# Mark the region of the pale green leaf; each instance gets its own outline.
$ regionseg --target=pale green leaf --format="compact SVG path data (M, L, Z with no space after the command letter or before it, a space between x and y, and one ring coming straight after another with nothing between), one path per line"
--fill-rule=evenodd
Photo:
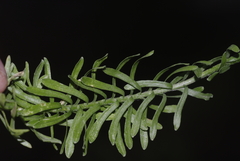
M132 128L131 130L131 134L133 138L137 133L139 130L141 122L142 115L144 111L147 107L151 101L152 101L155 96L153 92L141 103L141 104L138 109L136 113L136 116L133 122Z
M179 126L180 128L181 120L182 110L186 100L188 93L188 87L184 87L184 90L180 99L177 105L177 111L175 112L173 120L174 128L175 131L178 130Z
M80 81L85 85L91 87L100 89L113 92L118 93L121 95L124 95L124 91L120 88L113 85L102 82L89 77L83 76L85 77L82 77Z
M110 126L108 134L109 134L109 139L112 145L116 144L115 143L118 129L117 128L120 121L120 120L124 114L125 112L134 101L135 100L131 97L127 99L119 108L115 114L115 116Z

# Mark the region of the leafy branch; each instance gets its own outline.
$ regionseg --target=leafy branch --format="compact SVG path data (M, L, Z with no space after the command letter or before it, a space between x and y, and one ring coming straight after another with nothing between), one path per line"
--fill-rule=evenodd
M87 154L88 144L94 142L98 136L103 124L107 121L111 122L108 133L111 144L116 146L120 154L126 156L126 148L131 149L133 146L133 137L140 133L140 141L143 149L147 148L149 140L154 140L158 130L162 129L162 125L158 122L161 113L174 113L173 123L175 131L180 127L182 110L187 97L190 96L200 99L209 100L213 95L209 93L203 93L204 87L196 87L192 89L188 86L205 77L210 82L217 74L221 74L229 70L231 65L235 64L240 62L240 57L239 48L235 45L231 45L222 55L207 61L198 61L192 64L184 63L175 64L164 69L157 73L153 79L149 80L135 80L135 74L139 63L141 59L151 56L153 51L139 58L133 63L129 75L125 74L121 70L124 65L132 59L139 56L139 54L128 57L121 61L116 68L110 68L101 64L107 59L108 55L96 60L90 70L80 77L79 74L84 63L84 59L80 58L69 77L69 86L52 79L50 65L45 57L36 68L32 80L30 77L29 65L26 61L25 67L23 71L18 71L17 67L11 60L10 56L7 57L4 68L0 68L0 90L3 89L2 85L8 83L7 88L4 92L0 94L0 119L12 136L24 146L31 148L31 144L21 137L24 133L31 131L42 141L52 143L55 149L58 150L57 144L61 144L60 153L65 153L68 158L72 156L75 144L83 137L83 155ZM62 126L66 127L65 136L62 140L55 138L54 133L56 126ZM96 78L97 73L101 72L112 78L112 83L110 84ZM20 118L25 125L26 129L17 129L15 124L16 118ZM50 128L50 137L39 131L44 128ZM168 104L168 98L176 98L177 104ZM6 71L7 81L1 78ZM117 85L117 81L124 82L124 86ZM148 116L151 111L154 116ZM9 117L5 114L9 111ZM92 93L92 100L89 99Z

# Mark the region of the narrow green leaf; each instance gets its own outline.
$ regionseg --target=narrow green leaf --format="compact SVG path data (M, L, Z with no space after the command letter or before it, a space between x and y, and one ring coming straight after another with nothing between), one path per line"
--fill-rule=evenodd
M78 79L77 78L81 70L84 63L84 59L82 56L76 64L71 74L71 75L74 79Z
M176 77L172 79L170 83L173 84L175 84L183 80L183 76L176 76Z
M44 57L44 69L45 75L47 75L50 80L51 78L51 71L50 64L47 58Z
M80 81L85 85L95 88L96 88L109 91L121 94L122 95L124 95L124 91L120 88L113 85L102 82L89 77L83 76L85 77L82 77Z
M42 82L43 85L51 89L62 92L72 95L73 95L81 99L86 102L90 101L89 100L87 96L85 94L80 91L75 89L75 88L70 87L63 84L51 79L43 79Z
M177 110L174 115L174 119L173 122L174 126L174 130L177 131L180 126L181 122L181 120L182 110L186 100L188 93L188 87L184 87L184 90L182 95L177 105Z
M168 79L173 75L180 72L193 71L199 68L197 67L199 66L193 65L188 65L190 66L185 66L178 69L171 73L166 79L167 80Z
M213 62L211 61L201 60L203 61L198 61L194 63L193 64L193 65L197 64L201 64L206 65L208 66L213 64Z
M126 63L134 57L141 55L139 54L134 54L136 55L129 56L127 57L119 63L116 69L116 70L120 70Z
M115 143L118 129L117 128L120 120L124 114L125 112L128 108L134 101L135 100L131 97L125 101L119 108L115 114L115 116L110 126L108 134L109 134L109 139L112 145L116 144Z
M7 56L5 63L5 66L4 66L8 79L10 77L12 69L11 71L11 56Z
M136 81L139 85L139 86L143 88L146 87L154 87L159 88L170 89L172 88L172 84L167 82L160 81L148 80L139 80L141 81ZM126 90L130 90L134 89L133 86L132 86L129 84L125 85L124 88Z
M104 111L101 115L96 121L92 127L90 131L89 136L88 135L89 141L90 143L94 142L98 135L101 128L103 124L112 112L119 106L119 103L118 102L114 102L113 104L106 109Z
M219 69L219 73L222 74L229 70L230 68L230 64L225 64L224 66Z
M94 105L87 110L82 116L81 115L79 119L78 117L76 121L74 121L72 126L75 127L73 135L73 143L77 143L79 141L83 128L85 125L88 119L100 109L100 106L97 104ZM75 120L75 118L73 119ZM71 128L70 129L71 131Z
M60 108L63 106L58 102L49 102L47 103L43 103L35 105L33 105L30 107L22 110L21 113L22 116L28 116L36 114L41 112L50 110Z
M74 81L72 82L81 88L86 89L84 90L88 90L100 95L105 99L107 98L107 95L102 91L98 89L84 85L83 83L75 79L71 76L69 75L68 77L72 80L70 81Z
M121 71L111 68L105 68L103 71L104 73L111 76L119 79L129 84L137 89L141 91L141 88L137 82L135 81L130 77L124 73L121 72Z
M218 73L219 75L219 72L214 72L214 73L209 76L208 75L207 81L211 81Z
M83 113L82 109L79 109L76 114L73 121L72 125L71 125L66 139L65 146L65 154L67 158L70 158L72 155L74 151L74 137L76 130L77 129L80 122L81 116L82 118Z
M31 82L30 81L30 77L29 79L30 73L29 66L28 62L25 62L25 66L23 78L25 83L26 81L28 85L28 86L32 86Z
M141 59L151 56L154 54L154 50L151 51L137 60L136 60L132 66L130 73L130 77L134 80L135 75L137 67Z
M189 95L196 98L201 99L203 99L207 101L208 100L214 96L210 93L204 93L194 90L188 88L188 95ZM178 90L183 92L184 90L185 89L180 89Z
M179 63L172 65L162 70L155 76L153 80L157 80L166 72L170 69L176 66L181 65L189 65L189 63Z
M148 139L149 141L148 137L148 133L147 120L146 122L147 118L147 108L146 108L143 113L141 120L140 136L140 141L142 149L145 150L147 148L148 144Z
M177 110L177 105L167 105L166 107L165 105L163 112L166 113L175 113Z
M229 46L227 50L228 50L232 51L236 53L240 52L239 48L237 48L239 47L234 44L233 44Z
M200 78L202 74L202 70L203 69L199 68L195 70L194 73L197 77L198 78Z
M95 114L92 116L87 128L84 130L86 131L83 139L83 148L82 146L83 150L83 156L86 156L87 154L89 139L90 129L91 131L93 124L94 126L94 122L96 118L96 114Z
M205 89L204 88L203 86L198 86L200 87L195 87L193 90L200 92L201 92Z
M157 131L157 127L159 118L160 115L163 110L166 103L167 98L165 94L163 94L163 97L160 104L159 105L156 110L153 117L151 126L150 127L150 139L153 141L155 139Z
M131 105L128 109L125 122L124 127L124 137L125 143L128 148L128 149L132 149L133 145L133 140L131 136L131 121L133 108Z
M124 157L126 156L126 150L123 140L121 132L121 128L120 123L118 123L117 130L118 130L117 135L116 142L116 146L120 154Z
M72 103L72 99L68 96L62 93L55 91L52 90L42 89L34 87L29 87L28 86L27 91L31 93L39 96L50 97L58 98L70 103L71 105Z
M39 139L44 142L52 143L57 144L62 144L61 140L54 138L51 137L43 134L39 132L34 129L32 129L32 130L37 137Z
M27 141L21 138L17 137L16 140L22 145L26 147L31 149L32 147L32 145Z
M148 145L148 132L145 130L140 129L140 140L141 146L143 150L147 150L146 149Z
M141 54L137 54L135 55L129 56L127 57L119 63L116 69L117 70L119 70L120 71L123 66L130 60L131 60L131 58L135 57L140 55ZM113 77L112 80L112 85L116 86L116 78ZM112 93L112 98L114 98L115 97L115 93Z
M96 77L96 71L103 61L107 59L108 58L108 54L107 54L101 58L97 59L94 63L92 69L93 69L91 75L91 76L94 80Z
M31 95L24 93L21 89L13 87L13 86L9 87L8 86L8 90L11 92L14 92L15 96L17 96L17 97L26 101L30 103L37 104L45 103L45 101L41 100L39 97Z
M153 92L141 103L141 104L138 109L136 113L136 116L133 122L131 132L132 137L134 137L137 133L139 130L141 122L142 115L144 111L147 107L151 101L152 101L155 96Z
M43 69L44 64L44 60L41 60L41 61L35 70L33 77L33 86L35 87L39 87L38 82L39 79L42 71Z
M227 62L227 58L228 59L230 55L228 51L225 51L223 55L222 54L221 63L219 68L219 72L226 64Z
M57 116L53 116L45 118L39 121L33 125L33 128L38 129L47 127L52 126L61 122L65 120L72 114L71 112L67 112L67 113Z

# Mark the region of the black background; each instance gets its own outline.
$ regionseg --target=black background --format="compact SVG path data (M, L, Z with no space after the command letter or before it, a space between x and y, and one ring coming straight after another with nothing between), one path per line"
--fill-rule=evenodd
M145 54L154 49L156 53L151 57L143 60L140 64L137 74L141 78L150 79L163 68L178 62L188 62L192 63L199 60L207 60L222 54L229 45L233 44L240 45L239 2L231 0L176 1L131 1L127 3L102 1L83 1L79 0L65 1L12 1L0 2L0 57L4 61L7 55L11 55L13 61L21 71L24 67L24 62L29 61L32 71L43 57L48 57L52 67L53 78L65 83L68 81L67 77L74 65L82 55L85 59L84 71L91 68L93 62L109 52L109 57L104 64L115 68L117 63L127 56L139 53ZM198 85L204 85L207 92L213 92L214 98L209 101L198 100L194 98L188 98L183 113L181 128L175 133L172 124L172 115L162 115L161 122L165 128L158 132L157 138L149 144L148 149L144 151L140 148L138 137L134 139L135 143L133 149L127 152L127 156L123 158L109 142L107 136L107 131L103 131L95 143L90 145L87 157L82 157L81 144L80 142L71 160L88 160L92 159L111 160L133 160L142 159L171 161L180 160L188 161L217 160L240 160L239 147L239 109L238 105L239 89L238 83L240 79L238 72L239 65L235 65L231 70L215 78L212 82L200 81ZM27 149L18 144L8 133L2 125L0 125L0 148L1 160L36 160L69 160L63 155L59 155L50 144L40 142L29 133L25 138L31 141L34 149Z

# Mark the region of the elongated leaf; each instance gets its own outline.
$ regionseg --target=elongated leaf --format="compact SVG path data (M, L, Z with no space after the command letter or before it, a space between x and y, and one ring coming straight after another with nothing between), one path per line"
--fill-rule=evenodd
M221 72L221 70L227 71L225 69L226 67L224 67L228 64L225 63L227 63L227 59L228 59L230 55L228 51L225 51L223 55L222 54L221 63L219 69L220 74ZM230 66L228 65L227 67L229 70Z
M82 77L80 81L84 84L91 87L100 89L109 91L121 94L122 95L124 95L124 91L118 87L117 87L113 85L109 84L93 79L89 77L84 77L86 76Z
M50 102L48 103L43 103L35 105L33 105L30 107L22 110L21 113L22 116L28 116L36 114L41 112L50 110L60 108L63 106L58 102Z
M85 85L81 82L75 79L71 76L69 74L69 79L70 77L71 81L75 82L73 83L80 87L84 89L88 90L100 95L105 99L107 98L107 95L102 91L98 89L91 87L89 87Z
M132 79L132 78L127 75L123 73L118 70L111 68L107 68L103 70L106 74L119 79L129 84L137 89L141 91L141 88L137 82Z
M240 52L240 49L238 48L239 47L234 44L230 45L227 49L228 50L230 50L236 53Z
M16 140L22 145L28 148L32 148L32 145L27 141L26 140L19 137L17 137Z
M9 56L7 56L4 67L8 78L10 77L12 69L11 68L11 57Z
M136 57L140 55L141 54L134 54L136 55L129 56L127 57L119 63L116 69L117 70L121 70L122 67L130 60L134 57Z
M214 96L210 93L204 93L194 90L188 88L188 95L189 95L196 98L201 99L208 100ZM185 89L180 89L178 90L183 92L184 90Z
M128 109L125 122L124 127L124 139L125 143L128 148L128 149L132 149L133 145L133 140L131 134L131 126L132 114L133 108L131 105Z
M47 75L50 80L51 78L51 71L50 64L47 58L44 57L44 69L45 75Z
M225 64L224 66L219 69L219 73L222 74L229 70L230 68L230 64Z
M41 60L40 64L38 65L34 73L33 78L33 86L35 87L39 87L38 80L40 77L41 73L43 69L44 64L44 60Z
M107 54L101 58L97 59L94 63L92 69L93 69L91 75L91 76L94 80L96 77L96 71L103 61L107 59L108 58L108 54Z
M211 81L218 73L219 75L219 72L214 72L214 73L209 76L208 75L207 81Z
M109 139L112 145L116 144L115 143L118 129L117 128L120 120L124 114L125 112L128 108L134 101L135 100L131 97L125 101L119 108L118 110L115 114L115 116L110 126L108 134L109 134Z
M45 118L39 121L33 125L33 128L38 129L47 127L52 126L61 122L67 119L71 114L71 112L67 112L67 113L57 116L58 117L54 116Z
M13 87L8 87L8 90L12 92L14 92L15 96L19 97L19 98L24 100L30 103L37 104L45 103L45 101L41 100L39 97L31 95L25 93L20 89Z
M30 76L29 66L28 62L25 62L24 75L23 76L24 82L27 82L28 86L32 86L32 84L31 84L29 76Z
M148 131L140 129L140 140L141 146L143 150L147 150L146 149L148 145Z
M72 155L74 151L74 135L76 134L74 134L76 131L76 127L77 129L80 122L80 120L83 114L83 112L80 108L80 111L79 109L75 116L72 124L70 127L66 140L65 145L65 154L67 158L70 158Z
M87 96L83 93L82 92L75 89L71 87L65 85L54 80L50 79L43 79L42 82L43 85L51 89L52 89L62 92L72 95L73 95L81 99L86 102L90 101L89 100Z
M103 124L106 120L111 113L112 115L112 113L119 105L119 103L117 102L115 102L105 110L104 111L101 115L96 121L92 127L89 133L89 137L88 135L89 141L90 143L94 142L97 137L100 130Z
M174 115L174 121L173 119L174 129L175 131L178 130L179 126L180 128L181 120L182 110L186 100L188 93L188 87L184 87L184 90L182 95L179 101L177 106L177 110Z
M28 87L27 90L29 92L36 95L40 96L49 97L53 97L61 99L66 101L70 103L71 105L72 103L72 99L68 96L62 93L55 91L44 89L42 89L34 87Z
M148 144L148 139L149 141L148 134L148 129L146 121L147 119L147 108L146 108L143 113L141 120L140 136L140 141L142 149L145 150L147 148Z
M55 143L59 144L62 144L61 140L54 138L51 137L43 134L33 129L32 130L34 133L38 138L39 139L44 142L47 142L57 144Z
M90 130L91 130L93 125L94 125L94 122L96 118L96 114L94 114L91 118L91 119L87 127L86 129L85 127L85 132L86 130L83 140L83 148L82 146L83 152L83 156L86 156L87 154L88 146L89 142L89 138Z
M74 130L73 137L73 142L76 143L79 141L83 128L85 125L88 119L96 112L100 109L100 106L97 104L94 105L90 108L79 118L77 118L77 120L73 122L73 127L74 125L76 129Z
M157 131L158 120L160 115L163 110L164 107L166 103L167 98L165 94L163 94L163 97L160 104L159 104L158 108L157 108L152 120L152 125L150 127L150 139L153 140L155 139Z
M133 122L131 132L132 137L134 137L137 133L139 130L141 122L142 115L144 111L147 107L151 101L152 101L155 96L153 92L141 103L141 104L138 109L136 113L136 116Z
M178 69L171 73L166 79L167 80L168 79L173 75L180 72L193 71L199 68L197 67L199 66L193 65L189 65L191 66L185 66Z
M172 84L167 82L160 81L148 80L139 80L141 81L136 81L139 85L139 86L143 88L144 87L152 87L161 88L170 89L172 88ZM129 84L125 85L124 88L126 90L130 90L134 89L133 86L132 86Z
M189 63L179 63L172 65L162 70L155 76L153 80L157 80L166 72L170 69L176 66L181 65L189 65Z
M126 150L123 140L121 132L121 129L120 122L117 127L118 133L117 131L116 145L117 148L120 154L124 157L126 156Z
M74 79L78 79L77 78L81 70L84 63L84 59L82 56L76 64L71 74L71 75Z
M134 79L137 67L141 59L151 56L154 54L154 50L151 51L137 60L136 60L132 66L130 73L130 77L133 79Z
M194 63L193 64L193 65L198 64L208 65L207 66L214 64L213 63L212 61L208 61L202 60L203 61L198 61Z
M169 105L165 106L165 107L163 111L165 113L175 113L177 110L177 105Z
M120 62L116 68L116 70L119 70L120 71L123 66L130 60L131 60L131 58L135 57L140 55L141 54L137 54L135 55L129 56L125 58L125 59ZM116 86L116 79L114 76L112 79L112 85ZM112 93L112 98L116 97L115 96L115 93Z
M28 102L17 97L15 99L18 106L24 108L28 108L32 106L33 104L28 103Z

